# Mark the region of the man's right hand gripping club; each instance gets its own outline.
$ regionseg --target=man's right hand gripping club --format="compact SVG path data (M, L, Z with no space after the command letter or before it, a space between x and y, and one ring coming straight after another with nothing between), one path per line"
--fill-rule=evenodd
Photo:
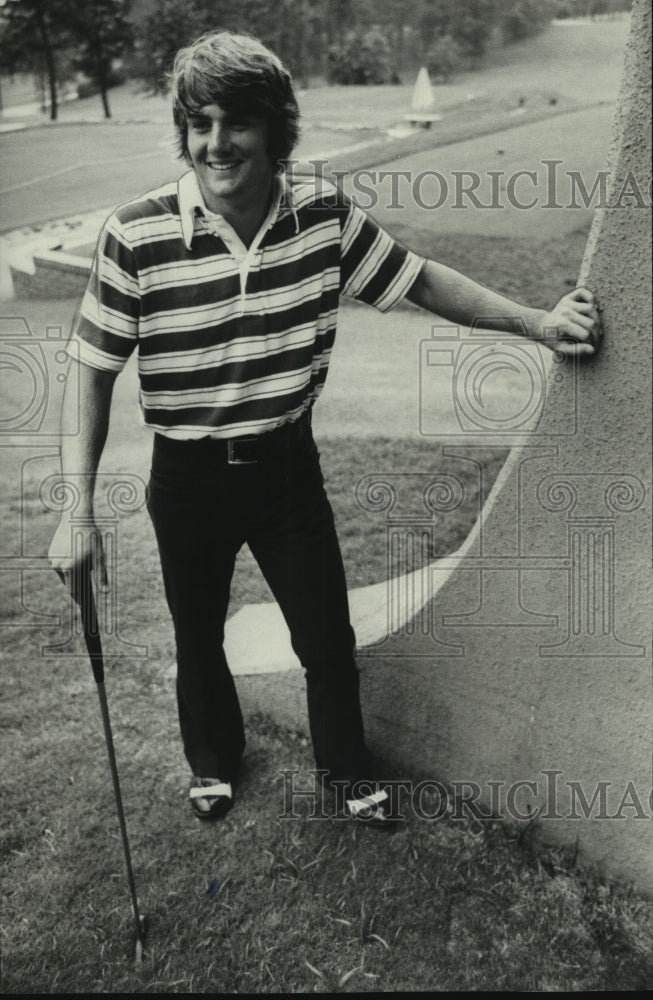
M64 491L70 490L74 499L71 509L64 511L49 548L49 562L75 600L77 596L80 573L92 569L96 588L105 589L108 584L104 548L101 534L95 522L93 510L93 496L97 471L108 432L109 416L115 373L98 370L72 359L70 364L77 366L76 377L67 379L62 408L61 462Z
M72 517L63 515L52 539L48 553L49 563L61 580L71 597L79 604L80 581L86 572L93 571L95 588L105 590L108 586L108 580L102 536L91 515L87 518L78 516Z

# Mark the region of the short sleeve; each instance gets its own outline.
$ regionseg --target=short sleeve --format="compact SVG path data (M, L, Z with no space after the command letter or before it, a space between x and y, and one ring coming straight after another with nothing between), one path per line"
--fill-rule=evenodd
M139 282L133 251L125 237L118 219L113 215L105 224L99 238L88 282L79 313L68 347L68 353L86 365L119 373L125 365L137 342L140 310Z
M403 299L422 269L424 259L405 248L395 240L370 217L347 198L348 210L342 227L341 246L341 294L373 306L382 312L389 311Z

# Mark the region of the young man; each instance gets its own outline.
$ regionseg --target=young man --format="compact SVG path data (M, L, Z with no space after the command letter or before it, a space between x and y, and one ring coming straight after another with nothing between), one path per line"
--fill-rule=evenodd
M86 484L81 511L92 518L94 477L106 438L114 378L137 347L143 418L155 433L148 503L157 538L167 599L174 623L178 664L177 695L183 746L194 776L190 802L200 819L220 816L230 807L245 736L236 690L223 651L224 626L236 553L247 541L285 617L295 651L306 672L309 721L317 767L325 770L327 781L348 781L351 815L361 815L356 781L373 777L365 742L344 571L310 422L311 410L326 379L340 293L387 311L405 298L454 322L469 325L476 316L497 316L496 328L542 337L557 329L555 348L566 353L593 354L601 328L591 292L576 289L549 312L522 307L435 261L425 261L403 248L331 185L294 182L282 170L297 140L298 110L291 79L277 58L255 39L223 32L205 36L177 55L172 76L173 111L181 152L191 168L182 178L119 207L104 226L70 350L79 364L82 422L80 435L62 437L62 473ZM75 562L70 552L70 525L65 514L49 548L52 565L71 589ZM97 575L105 574L98 531L91 529L78 562L94 562ZM365 803L367 816L384 825L383 791ZM73 416L74 400L66 393L63 410L64 429Z

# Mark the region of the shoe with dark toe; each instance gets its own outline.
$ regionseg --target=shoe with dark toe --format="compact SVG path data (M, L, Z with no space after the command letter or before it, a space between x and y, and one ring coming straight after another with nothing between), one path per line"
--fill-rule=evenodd
M219 818L225 815L233 804L233 792L231 783L214 778L202 778L194 775L194 783L190 790L189 795L192 808L198 818L207 820Z
M388 813L389 799L387 792L381 789L369 792L369 785L361 790L370 794L364 794L356 792L356 785L352 785L345 799L345 810L347 815L356 822L377 829L382 829L388 832L395 832L397 828L397 821Z

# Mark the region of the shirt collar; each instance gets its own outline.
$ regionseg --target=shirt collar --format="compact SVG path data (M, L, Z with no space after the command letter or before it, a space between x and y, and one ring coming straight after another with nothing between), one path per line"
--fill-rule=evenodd
M189 250L193 239L196 210L199 209L201 213L215 216L217 213L210 213L205 204L194 170L190 170L179 178L178 185L178 195L182 239ZM266 219L268 229L279 216L280 209L286 207L291 211L295 224L295 232L299 234L299 222L292 187L288 182L285 173L274 175L274 199Z

